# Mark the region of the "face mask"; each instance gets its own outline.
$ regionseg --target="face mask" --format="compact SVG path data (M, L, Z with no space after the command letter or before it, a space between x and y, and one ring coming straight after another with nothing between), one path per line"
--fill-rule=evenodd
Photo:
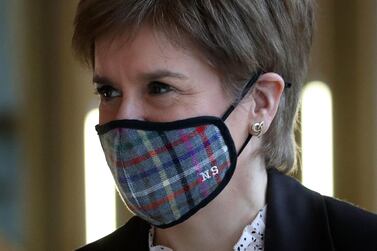
M246 94L259 77L260 71L249 80L239 98L234 102L221 118L208 116L196 117L178 121L161 123L133 120L119 120L96 126L105 155L108 164L115 180L119 192L125 203L132 212L155 226L162 228L167 228L182 222L187 219L205 206L219 194L229 182L234 172L238 156L250 140L251 135L246 139L237 156L235 145L228 129L224 122Z

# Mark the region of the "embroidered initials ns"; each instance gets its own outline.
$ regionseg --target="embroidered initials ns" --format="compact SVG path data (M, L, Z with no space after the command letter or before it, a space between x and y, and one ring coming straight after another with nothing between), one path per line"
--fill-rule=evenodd
M219 174L219 171L217 166L212 166L210 170L206 170L205 172L201 172L200 174L202 177L202 182L203 182Z

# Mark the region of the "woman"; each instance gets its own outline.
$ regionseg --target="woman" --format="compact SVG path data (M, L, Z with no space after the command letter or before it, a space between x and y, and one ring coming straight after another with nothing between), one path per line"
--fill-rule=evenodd
M82 0L79 4L75 25L74 46L79 55L92 66L96 90L101 98L98 131L107 161L124 202L135 215L127 224L108 236L79 250L376 250L377 217L343 202L322 196L301 186L298 182L284 174L294 170L295 146L293 139L293 130L299 96L306 69L312 37L313 18L312 1L234 0L193 1L183 0Z

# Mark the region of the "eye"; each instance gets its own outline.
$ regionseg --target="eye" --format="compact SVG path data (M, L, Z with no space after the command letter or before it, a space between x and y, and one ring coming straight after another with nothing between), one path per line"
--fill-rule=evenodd
M109 100L113 98L122 96L121 95L121 92L113 87L109 85L106 85L96 84L96 94L100 96L102 98L100 99Z
M169 85L158 81L154 81L148 84L148 93L152 95L160 95L165 94L173 90L173 88Z

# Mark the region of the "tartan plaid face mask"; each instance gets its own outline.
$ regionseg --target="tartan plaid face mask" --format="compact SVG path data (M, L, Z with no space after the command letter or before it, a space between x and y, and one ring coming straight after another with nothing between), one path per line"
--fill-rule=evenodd
M153 122L134 120L119 120L96 126L105 155L108 164L114 177L118 190L125 203L132 212L157 227L166 228L182 222L187 219L207 204L219 194L228 183L234 172L237 160L236 148L229 131L224 122L253 84L258 78L261 73L257 73L246 85L241 96L227 111L222 118L206 116L192 118L171 122ZM249 135L238 154L242 151L252 136Z

